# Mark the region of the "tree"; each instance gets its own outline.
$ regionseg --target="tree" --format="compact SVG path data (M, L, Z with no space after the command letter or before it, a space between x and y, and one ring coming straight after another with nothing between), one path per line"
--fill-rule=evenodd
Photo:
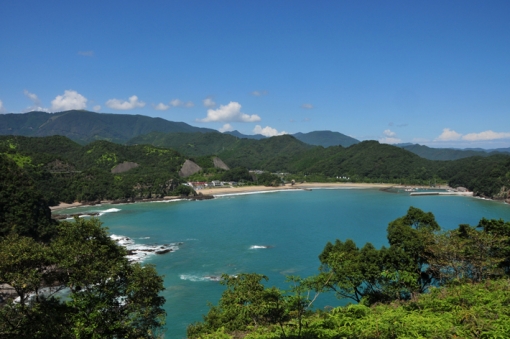
M158 294L163 288L162 280L153 267L129 263L126 257L126 250L115 243L97 219L77 219L73 222L64 221L59 224L52 219L48 205L25 172L15 163L0 155L0 284L11 285L18 300L7 298L0 309L0 338L150 338L156 336L164 323L163 297ZM60 294L65 291L65 298Z
M286 315L283 296L280 290L276 288L265 288L261 281L269 279L266 276L258 274L248 274L245 273L234 276L223 274L221 282L226 288L217 306L212 306L204 319L203 323L196 323L188 326L187 333L189 338L197 338L201 334L213 332L223 328L229 332L245 330L249 326L255 326L273 324L281 324Z
M428 262L430 270L433 271L441 283L446 284L453 282L472 282L476 283L491 279L503 277L505 273L505 262L508 258L505 252L505 246L509 239L508 237L495 232L481 230L479 231L468 225L460 225L458 229L449 231L439 234L434 237L434 243L429 247L430 255ZM493 222L482 218L481 224L488 226Z
M165 313L162 307L165 299L158 294L163 288L162 279L152 266L143 266L129 263L125 257L126 251L112 240L98 220L75 219L75 222L62 222L58 228L58 234L50 244L39 243L30 238L12 234L0 241L0 283L7 283L14 287L18 298L17 302L10 300L0 311L0 337L5 338L19 338L23 337L40 338L113 338L153 338L163 325ZM67 298L59 297L57 292L66 292ZM49 286L54 288L48 291Z
M30 177L13 161L0 154L0 238L9 234L16 234L31 237L38 240L48 241L54 235L56 222L51 219L51 212L45 200Z
M369 242L360 250L353 241L349 239L344 242L336 240L335 244L328 243L319 257L321 262L319 279L324 282L324 288L334 291L339 298L348 298L358 302L364 301L369 304L377 302L385 302L397 299L407 299L416 293L423 293L432 282L434 278L427 265L427 246L432 243L432 235L440 228L431 212L426 213L419 209L410 207L406 215L391 222L388 227L388 240L390 244L389 248L383 247L377 251Z

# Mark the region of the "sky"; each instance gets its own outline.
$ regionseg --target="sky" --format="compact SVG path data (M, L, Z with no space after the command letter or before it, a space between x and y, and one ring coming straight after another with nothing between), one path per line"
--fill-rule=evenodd
M191 0L169 1L78 1L2 0L0 7L0 113L22 113L34 110L53 112L75 109L118 114L140 114L224 131L237 130L245 134L263 134L267 136L324 130L336 131L361 140L377 140L383 143L417 143L433 147L488 148L510 147L510 1L407 1L320 1L281 0L259 1L195 1Z

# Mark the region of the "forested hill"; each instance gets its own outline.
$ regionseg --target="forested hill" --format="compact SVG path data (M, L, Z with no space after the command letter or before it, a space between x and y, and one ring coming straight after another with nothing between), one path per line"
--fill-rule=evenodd
M45 136L62 135L83 144L98 140L106 140L118 143L124 143L133 137L155 131L164 132L199 132L220 133L212 129L195 127L182 122L174 122L165 120L161 118L155 118L139 115L98 113L79 110L73 110L56 113L49 113L36 111L22 114L0 114L0 135Z
M359 140L353 138L338 132L329 131L315 131L307 133L296 133L292 135L297 139L307 144L321 146L325 147L334 146L339 146L348 147L355 144L359 143Z
M54 136L37 138L17 136L0 136L0 156L13 160L20 167L27 172L51 205L57 204L61 201L69 202L78 201L93 201L107 199L123 199L132 200L142 198L150 198L171 195L178 189L182 180L177 173L187 158L175 151L146 145L132 146L121 145L105 141L98 141L82 146L63 136ZM117 165L127 163L135 164L131 170L119 173L111 173Z
M510 149L496 149L492 150L472 149L462 149L440 148L433 148L422 145L416 144L407 144L403 145L395 145L414 153L424 158L431 160L454 160L476 156L484 157L500 153L506 154L510 154Z
M358 140L341 133L327 130L323 131L314 131L306 133L299 132L291 135L297 139L307 144L311 145L327 147L332 146L340 146L347 147L360 142ZM266 138L265 136L259 134L253 135L245 135L236 130L235 131L225 132L223 133L235 136L239 138L256 139L258 140Z
M186 159L191 158L205 170L196 180L221 180L223 171L215 168L209 173L207 168L213 168L211 155L219 156L231 169L239 168L288 173L285 180L375 182L427 185L431 183L447 183L454 187L463 186L481 196L510 200L510 155L498 154L485 157L473 157L450 161L431 161L398 147L371 141L364 141L346 148L339 146L325 147L308 145L289 135L285 135L258 140L238 138L220 133L154 134L155 139L166 145L167 140L178 144L177 149L186 155L171 149L145 144L142 138L139 144L129 146L103 141L98 141L82 146L62 136L39 138L8 136L0 137L0 151L27 169L50 196L61 201L128 198L161 196L173 191L182 180L177 173ZM132 162L141 166L119 174L112 174L111 169L124 162Z
M139 136L128 141L129 145L144 144L149 144L158 147L165 147L174 149L187 156L196 156L217 155L228 159L228 164L231 168L239 166L251 169L265 169L271 171L277 171L279 166L283 169L287 169L292 157L296 156L309 149L315 149L315 147L304 143L289 135L285 135L261 139L261 140L240 138L228 134L214 133L166 133L154 132L147 135Z

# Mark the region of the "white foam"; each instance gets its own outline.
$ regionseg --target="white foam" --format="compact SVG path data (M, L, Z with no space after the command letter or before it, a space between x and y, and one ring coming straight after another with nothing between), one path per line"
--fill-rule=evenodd
M110 236L112 240L116 241L119 245L124 247L128 250L129 254L126 256L129 261L138 262L142 261L150 256L172 252L177 251L182 243L158 244L136 244L134 240L128 237L119 235L111 234Z
M250 245L250 249L263 249L267 248L266 246L258 245L252 245L251 247Z
M121 211L121 209L113 208L112 208L102 211L99 212L98 216L101 216L105 214L106 213L113 213Z
M212 275L202 276L194 275L182 274L179 276L181 280L185 280L194 282L209 281L219 281L221 280L221 276Z
M273 246L263 245L253 245L249 247L251 248L249 249L267 249L272 247Z
M284 192L292 192L303 191L303 189L297 188L295 189L288 189L272 190L264 191L244 192L235 193L217 194L213 194L213 197L217 198L218 197L240 196L243 195L263 194L267 193Z

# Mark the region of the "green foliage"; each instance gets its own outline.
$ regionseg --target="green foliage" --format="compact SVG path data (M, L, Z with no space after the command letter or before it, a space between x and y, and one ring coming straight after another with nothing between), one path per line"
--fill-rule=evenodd
M98 140L105 140L118 143L124 143L137 136L147 134L154 131L167 133L172 132L213 132L220 134L216 130L191 126L185 123L168 121L160 118L155 118L139 115L98 113L81 110L73 110L56 113L32 112L21 114L4 114L0 116L0 135L9 134L27 136L42 136L63 135L82 144L84 144Z
M22 169L15 163L4 156L0 155L0 237L5 236L12 233L31 237L40 240L49 240L55 232L55 223L51 218L51 213L43 197L32 180L23 169Z
M321 273L318 277L318 281L322 282L325 289L334 291L339 298L349 298L355 301L370 304L377 302L386 302L398 299L410 299L413 295L424 292L434 281L434 277L428 266L428 254L429 246L434 243L434 235L440 228L433 215L411 206L406 215L391 222L388 227L388 234L389 248L383 247L379 250L375 249L372 244L368 243L360 250L352 240L343 241L336 240L335 244L328 243L319 257L321 264Z
M0 284L8 284L13 288L18 299L1 300L0 315L0 338L152 338L157 336L164 323L165 312L162 308L165 299L158 295L163 289L163 282L153 267L129 263L126 258L126 250L113 241L97 219L87 220L76 218L74 222L62 222L58 224L52 220L48 206L25 171L4 156L0 156ZM55 293L65 291L66 296L62 297Z
M283 183L282 182L281 178L276 175L266 172L263 173L258 175L257 174L256 181L259 185L270 186L279 186Z
M148 144L160 147L165 147L173 149L187 156L196 157L216 155L226 150L232 149L235 146L239 139L231 135L216 132L208 133L202 133L198 132L194 133L169 133L153 132L146 135L142 135L129 140L127 144Z
M192 187L184 185L178 185L174 191L173 190L172 195L181 196L188 196L192 195L192 196L196 195L196 193Z
M124 146L104 141L98 141L83 147L63 137L54 136L45 138L5 137L0 138L0 151L11 157L15 156L28 158L32 160L25 163L24 169L45 195L51 205L57 204L61 201L67 202L80 201L92 201L108 199L114 200L118 199L131 200L145 198L161 197L170 194L181 180L177 173L185 160L181 155L174 151L146 145L140 146ZM114 166L127 161L137 163L139 166L126 172L114 175L110 172ZM45 145L46 149L40 146Z
M346 148L340 146L314 147L303 143L289 135L267 138L262 140L242 139L219 133L185 133L177 135L156 133L157 145L180 145L196 150L200 148L200 152L188 152L204 170L188 179L195 181L222 180L223 174L227 179L229 175L213 167L211 153L216 153L232 168L238 167L276 172L290 172L288 178L298 181L387 183L412 184L448 183L454 187L463 186L482 196L506 198L500 189L510 186L510 156L501 154L484 157L474 157L452 161L430 161L398 147L380 144L375 141L365 141ZM159 197L170 192L180 182L177 173L185 159L178 152L149 145L124 146L105 141L97 141L83 147L63 137L30 138L8 136L0 138L0 152L18 161L38 184L52 205L62 201L108 199L127 199ZM135 162L141 166L121 174L125 180L114 183L110 172L113 167L125 161ZM172 143L162 142L171 138Z
M73 222L63 222L59 225L57 236L48 244L37 243L33 239L13 234L0 240L0 283L7 283L13 286L19 298L19 302L8 301L0 310L0 333L3 338L103 338L107 337L142 338L154 338L164 322L163 298L158 294L163 288L163 282L152 266L142 266L138 264L130 264L125 257L126 251L112 240L96 219L89 220L77 219ZM67 298L59 298L54 292L49 294L44 292L43 288L48 286L68 291Z
M245 182L249 182L253 181L252 176L246 168L241 167L237 167L223 173L220 180L225 181Z
M267 277L259 274L240 274L236 276L223 275L221 283L226 286L226 288L217 306L212 306L209 312L204 318L204 322L192 324L188 327L187 333L189 338L198 338L203 334L225 329L229 332L246 330L251 326L255 326L279 323L285 319L286 315L283 305L283 297L280 291L275 288L265 288L261 281L266 280L267 282Z

